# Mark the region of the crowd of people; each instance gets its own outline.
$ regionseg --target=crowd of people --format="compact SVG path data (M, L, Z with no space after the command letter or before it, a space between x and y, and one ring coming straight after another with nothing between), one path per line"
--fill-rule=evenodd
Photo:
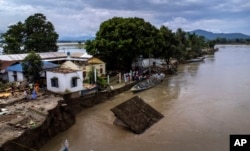
M143 79L146 79L149 75L149 74L142 72L144 71L134 70L130 70L132 71L123 74L124 78L124 82L126 83L132 81L139 81ZM117 75L118 77L119 80L119 75Z

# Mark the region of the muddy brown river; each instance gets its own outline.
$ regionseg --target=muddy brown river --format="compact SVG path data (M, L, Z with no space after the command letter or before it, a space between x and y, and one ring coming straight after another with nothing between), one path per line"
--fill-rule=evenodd
M128 91L118 95L106 102L85 110L77 115L77 122L71 128L55 137L46 144L40 151L59 151L64 140L68 139L70 151L229 151L229 134L250 134L250 46L228 46L218 45L219 51L213 56L207 56L204 62L187 64L179 66L177 74L169 76L159 85L154 88L135 94ZM142 134L138 135L113 124L115 118L110 109L119 104L134 96L139 95L142 99L164 115L165 117L148 129Z

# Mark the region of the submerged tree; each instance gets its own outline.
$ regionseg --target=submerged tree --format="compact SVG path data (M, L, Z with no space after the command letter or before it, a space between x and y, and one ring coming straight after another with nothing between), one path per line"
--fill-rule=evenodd
M56 43L58 38L58 34L55 31L54 27L52 23L46 20L46 17L42 14L38 13L28 17L23 24L21 21L14 25L9 26L7 32L2 34L2 38L4 43L3 51L7 54L11 54L26 53L30 51L40 52L44 52L57 51L58 47Z
M33 51L27 55L24 59L21 64L23 68L23 72L25 76L28 80L33 82L37 80L39 80L41 71L44 69L42 69L43 67L43 63L39 54L37 54Z

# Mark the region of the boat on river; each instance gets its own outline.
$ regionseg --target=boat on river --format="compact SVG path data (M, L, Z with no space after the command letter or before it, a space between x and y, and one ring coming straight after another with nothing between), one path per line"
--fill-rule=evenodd
M130 91L134 92L138 92L149 89L161 83L164 78L165 78L165 74L163 73L157 73L153 74L148 78L138 83L131 88Z
M195 62L200 62L204 61L205 57L200 57L192 59L191 59L186 62L190 63Z

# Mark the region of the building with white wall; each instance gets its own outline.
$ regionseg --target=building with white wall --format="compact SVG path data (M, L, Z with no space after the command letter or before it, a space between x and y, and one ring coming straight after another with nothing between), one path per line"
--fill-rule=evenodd
M26 80L26 79L23 72L23 68L21 64L19 63L12 65L6 68L8 69L6 69L8 76L8 80L9 82L22 81ZM43 62L43 66L42 67L43 71L41 72L41 76L45 76L44 71L45 73L45 70L49 69L56 68L59 66L50 62L45 61L41 61Z
M75 70L63 68L54 68L56 69L48 70L46 72L46 78L47 86L47 90L56 93L65 94L75 92L79 92L84 89L83 86L83 74L81 70Z

